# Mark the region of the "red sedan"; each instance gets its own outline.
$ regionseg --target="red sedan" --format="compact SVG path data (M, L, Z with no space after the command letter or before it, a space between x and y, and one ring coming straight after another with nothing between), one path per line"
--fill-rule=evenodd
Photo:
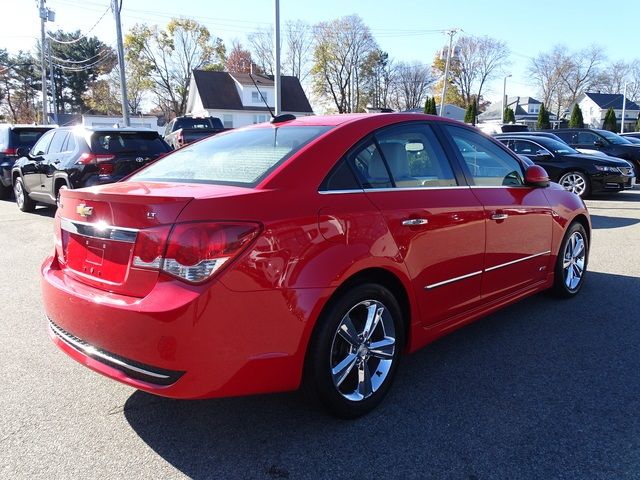
M55 251L42 265L42 289L51 338L65 353L93 370L147 392L174 398L203 398L294 390L302 385L334 413L347 418L362 415L376 406L389 390L401 357L453 330L527 296L550 288L563 298L577 295L585 278L591 229L589 215L581 198L550 182L541 166L529 166L503 146L464 124L412 113L310 117L259 125L223 134L176 151L119 183L63 192L55 220Z

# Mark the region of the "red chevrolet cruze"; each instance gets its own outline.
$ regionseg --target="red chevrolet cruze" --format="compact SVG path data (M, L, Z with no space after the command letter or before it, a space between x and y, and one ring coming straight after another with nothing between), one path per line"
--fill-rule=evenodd
M567 298L578 293L585 277L591 228L588 212L579 197L550 182L542 167L530 166L496 142L464 124L417 114L323 116L288 119L229 132L180 149L117 184L63 192L55 220L55 250L42 266L42 289L51 338L65 353L93 370L144 391L173 398L203 398L293 390L302 386L336 415L353 418L374 408L387 394L402 355L478 318L541 290L550 289Z

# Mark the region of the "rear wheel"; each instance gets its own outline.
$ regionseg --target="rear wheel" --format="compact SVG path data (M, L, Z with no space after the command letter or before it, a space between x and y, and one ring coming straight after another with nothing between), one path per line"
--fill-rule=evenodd
M362 284L346 292L336 299L318 321L309 349L305 371L305 388L310 395L321 402L329 411L342 418L355 418L367 413L376 407L387 394L396 372L404 343L404 334L401 310L393 294L383 286L375 284Z
M566 298L570 298L576 295L581 288L585 277L587 267L589 247L588 242L588 237L584 228L580 223L574 222L569 228L566 233L560 248L556 262L554 284L553 289L557 296Z
M17 206L20 210L24 212L30 212L34 210L37 203L29 197L22 180L19 176L15 181L14 186L14 194Z
M558 182L563 188L584 198L589 195L590 189L589 180L585 174L577 171L570 171L561 176Z

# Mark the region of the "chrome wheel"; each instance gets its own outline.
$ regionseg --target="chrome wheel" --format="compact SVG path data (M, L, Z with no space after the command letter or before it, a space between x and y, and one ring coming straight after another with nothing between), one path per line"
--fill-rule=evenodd
M559 183L562 187L571 192L581 196L585 195L588 187L587 184L587 179L581 173L577 172L569 172L564 175L559 179Z
M562 267L565 286L570 290L575 290L579 285L582 280L585 268L586 248L585 239L580 231L575 231L569 238L565 246L563 257L563 262Z
M16 201L17 204L20 209L24 208L25 197L25 193L20 180L16 180L16 182L14 186L14 194Z
M330 354L330 365L333 384L342 397L351 401L361 401L370 397L384 384L394 361L396 349L396 336L394 320L390 312L383 303L375 300L365 300L353 306L341 320L333 338Z

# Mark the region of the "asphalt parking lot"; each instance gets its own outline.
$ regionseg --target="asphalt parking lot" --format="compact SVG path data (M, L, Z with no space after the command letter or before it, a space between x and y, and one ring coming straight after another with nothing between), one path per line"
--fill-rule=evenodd
M0 201L0 365L3 371L0 392L0 478L302 478L573 479L619 479L640 477L640 234L640 189L587 201L594 227L588 278L578 298L561 302L541 293L448 336L407 359L388 399L377 411L357 421L339 421L309 406L298 393L203 401L174 401L141 393L83 368L54 347L46 333L39 291L39 264L52 248L53 210L39 207L34 214L21 213L12 201Z

